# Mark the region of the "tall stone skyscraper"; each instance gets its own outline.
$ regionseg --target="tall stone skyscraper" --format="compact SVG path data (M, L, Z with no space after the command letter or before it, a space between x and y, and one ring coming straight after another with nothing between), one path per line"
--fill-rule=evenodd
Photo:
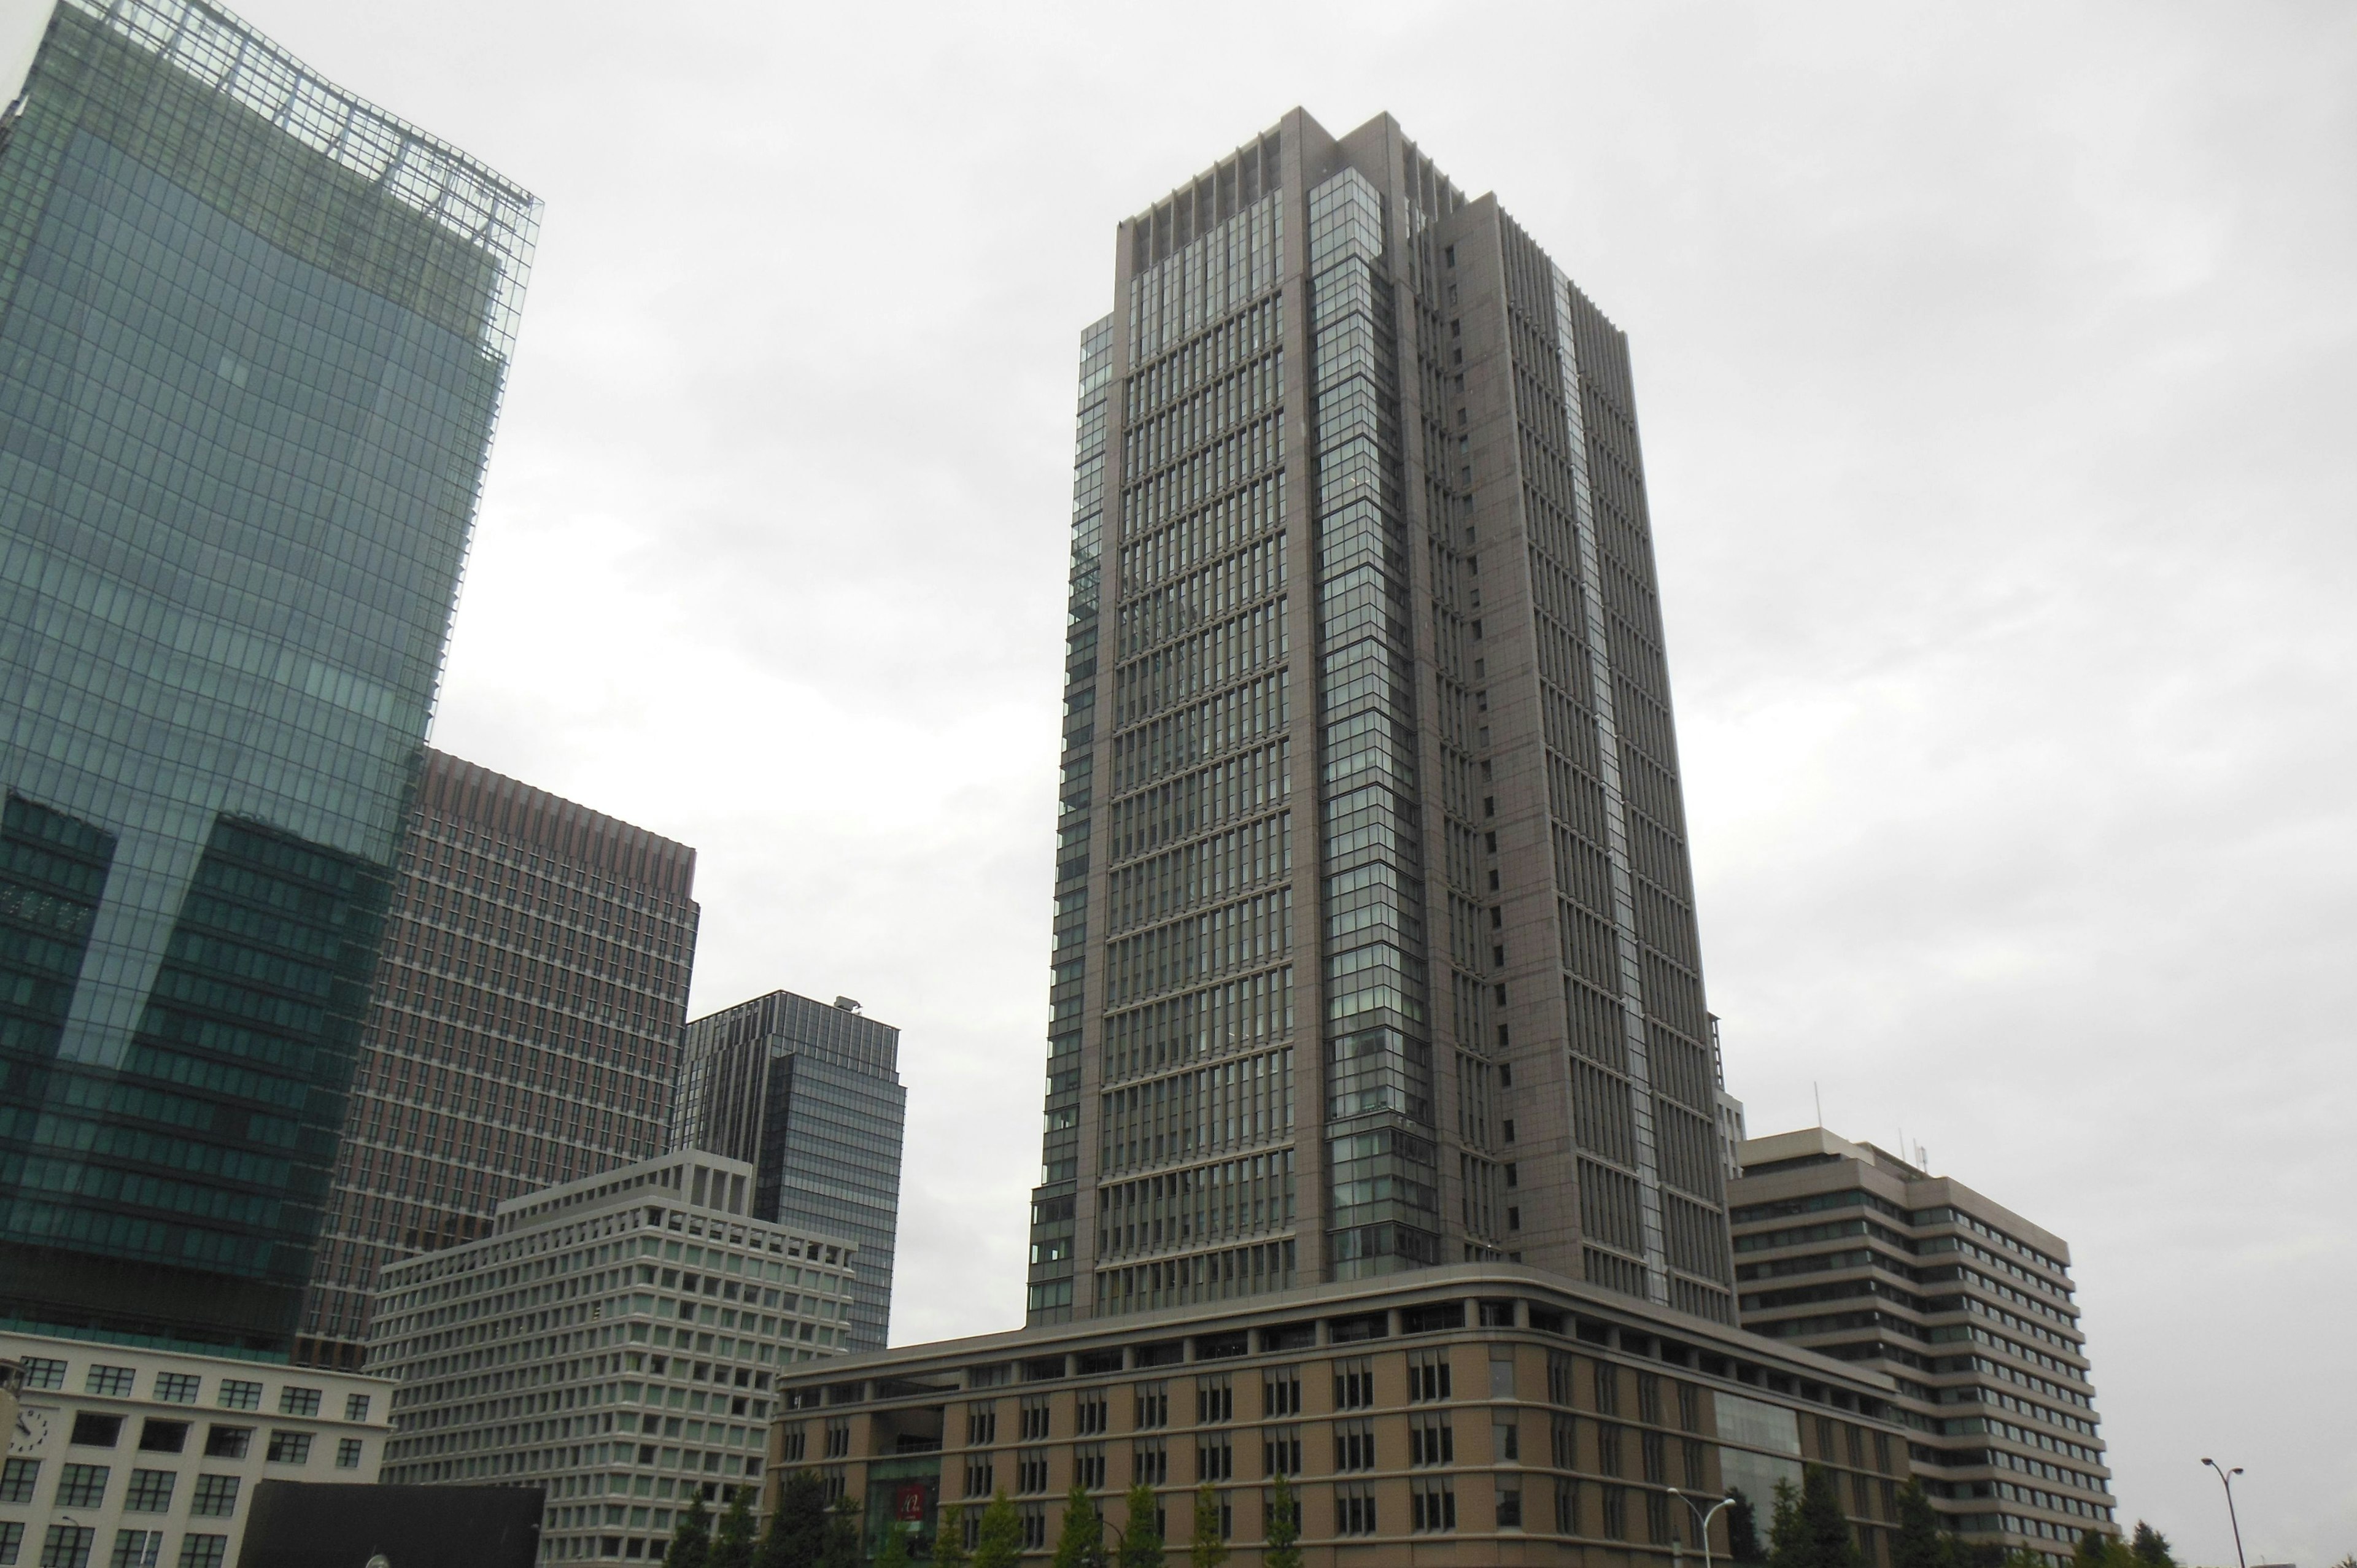
M698 1149L744 1162L755 1169L751 1213L759 1219L857 1243L845 1341L853 1351L881 1350L887 1344L892 1292L907 1095L897 1072L899 1029L864 1015L860 1004L845 996L828 1004L780 990L690 1022L671 1107L670 1150Z
M479 163L339 90L222 11L185 0L60 0L0 134L0 1323L272 1353L288 1348L321 1219L416 754L425 734L538 220L535 199Z
M500 1201L645 1159L660 1152L682 1040L697 922L694 849L462 759L426 749L406 836L296 1359L350 1369L361 1366L378 1272L386 1263L484 1236Z
M1044 1165L1033 1202L1030 1322L1124 1313L1474 1259L1517 1260L1722 1323L1733 1317L1716 1095L1650 527L1625 338L1490 196L1468 199L1384 116L1337 140L1300 112L1118 228L1112 315L1082 336Z

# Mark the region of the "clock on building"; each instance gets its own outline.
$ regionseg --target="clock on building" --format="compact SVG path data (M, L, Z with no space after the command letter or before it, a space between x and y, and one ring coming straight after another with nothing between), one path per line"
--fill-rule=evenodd
M19 1411L13 1431L10 1434L9 1453L18 1455L33 1454L45 1447L49 1438L51 1412L46 1410L27 1409Z

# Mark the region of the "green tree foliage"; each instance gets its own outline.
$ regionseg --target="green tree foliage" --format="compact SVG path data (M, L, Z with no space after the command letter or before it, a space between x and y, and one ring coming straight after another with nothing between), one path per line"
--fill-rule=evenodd
M1954 1568L1951 1537L1942 1530L1939 1519L1919 1480L1910 1477L1898 1492L1897 1530L1891 1546L1891 1568Z
M707 1560L711 1568L753 1568L756 1545L756 1517L753 1509L754 1495L751 1487L735 1487L712 1541Z
M710 1520L699 1491L692 1496L688 1507L679 1514L664 1561L668 1568L710 1568Z
M2177 1568L2169 1543L2166 1536L2140 1519L2134 1528L2130 1549L2134 1556L2147 1568Z
M813 1470L802 1469L791 1472L780 1485L779 1506L771 1517L754 1561L758 1568L815 1568L825 1550L827 1509L823 1481Z
M1083 1487L1075 1483L1068 1497L1053 1556L1053 1568L1090 1568L1103 1540L1103 1523L1091 1498Z
M1017 1568L1021 1552L1021 1521L1017 1507L1002 1487L995 1493L981 1518L977 1544L972 1561L973 1568Z
M1130 1488L1125 1498L1125 1515L1117 1555L1118 1568L1164 1568L1165 1552L1155 1494L1151 1487L1142 1482Z
M1833 1473L1819 1465L1805 1466L1803 1487L1796 1492L1787 1481L1778 1483L1769 1562L1771 1568L1864 1568L1842 1510Z
M2074 1568L2145 1568L2129 1546L2117 1536L2091 1529L2083 1533L2074 1552Z
M1299 1545L1299 1506L1286 1477L1281 1472L1275 1478L1266 1534L1266 1547L1263 1558L1264 1568L1302 1568L1302 1553Z
M888 1520L883 1545L875 1561L875 1568L912 1568L913 1560L909 1552L907 1529L898 1519Z
M1738 1564L1752 1565L1764 1563L1765 1557L1759 1538L1756 1509L1751 1499L1738 1487L1729 1492L1730 1505L1727 1510L1729 1548L1732 1560Z
M827 1514L823 1548L814 1568L866 1568L867 1560L862 1532L860 1506L846 1496L835 1503Z
M952 1504L942 1509L931 1556L932 1568L969 1568L970 1559L965 1544L964 1523L964 1507L961 1504Z
M1218 1494L1208 1481L1200 1486L1195 1498L1189 1554L1190 1568L1221 1568L1230 1554L1222 1530L1222 1510Z

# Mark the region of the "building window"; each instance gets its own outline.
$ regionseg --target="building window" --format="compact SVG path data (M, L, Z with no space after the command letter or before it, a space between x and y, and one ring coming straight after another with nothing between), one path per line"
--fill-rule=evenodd
M307 1462L312 1442L312 1434L273 1429L270 1434L266 1448L267 1462L301 1465Z
M366 1422L370 1416L372 1396L360 1393L347 1395L344 1419L350 1422Z
M48 1525L44 1540L40 1568L89 1568L95 1534L93 1528L59 1524Z
M1665 1442L1661 1433L1645 1431L1639 1434L1643 1477L1648 1483L1658 1486L1668 1483L1665 1453Z
M1606 1539L1627 1540L1626 1506L1626 1489L1616 1486L1606 1486L1601 1488L1602 1501L1602 1528Z
M78 1446L113 1447L118 1443L124 1421L122 1416L86 1412L75 1414L70 1442Z
M225 1559L228 1541L225 1536L191 1534L184 1536L178 1568L221 1568Z
M1522 1495L1519 1484L1509 1485L1501 1482L1498 1485L1496 1496L1496 1521L1499 1529L1521 1529L1523 1524Z
M1299 1415L1301 1407L1301 1385L1298 1367L1270 1368L1264 1372L1264 1418Z
M1104 1444L1101 1443L1078 1444L1074 1451L1075 1482L1084 1489L1093 1491L1104 1489L1106 1486L1106 1456Z
M851 1424L849 1416L828 1418L824 1436L824 1457L830 1459L848 1457L851 1441Z
M1511 1347L1491 1346L1489 1359L1489 1396L1493 1399L1510 1399L1516 1396L1514 1353Z
M169 1510L178 1475L170 1470L134 1469L130 1474L124 1506L126 1512L158 1513Z
M801 1462L806 1455L806 1429L802 1423L783 1426L780 1431L780 1456L783 1462Z
M1412 1420L1410 1429L1412 1466L1433 1466L1454 1462L1453 1427L1449 1418L1444 1415L1424 1415Z
M1334 1466L1337 1471L1370 1470L1376 1466L1374 1430L1372 1419L1360 1418L1335 1422L1333 1428L1334 1450Z
M1654 1545L1666 1545L1673 1543L1672 1518L1670 1510L1671 1500L1665 1493L1649 1491L1644 1494L1645 1498L1649 1541Z
M1519 1419L1512 1414L1493 1418L1493 1460L1503 1463L1519 1463L1521 1457L1519 1448Z
M1430 1402L1449 1400L1452 1396L1451 1367L1447 1351L1427 1349L1412 1352L1409 1359L1408 1380L1409 1399L1413 1402Z
M1168 1453L1165 1440L1159 1437L1133 1439L1133 1466L1132 1485L1161 1486L1168 1483Z
M66 1360L31 1356L21 1362L24 1391L43 1391L64 1389L68 1367Z
M1412 1486L1412 1529L1421 1532L1453 1530L1456 1527L1456 1502L1452 1487L1447 1481L1418 1481Z
M339 1441L335 1463L337 1468L355 1469L361 1466L363 1451L363 1440L357 1438L345 1438Z
M1550 1403L1568 1407L1574 1404L1573 1388L1575 1362L1572 1358L1559 1351L1549 1350L1547 1354L1547 1399Z
M1282 1476L1293 1477L1302 1474L1302 1440L1299 1427L1288 1425L1264 1429L1264 1475L1269 1477Z
M250 1427L216 1424L209 1426L204 1456L213 1458L243 1459L249 1452L253 1429Z
M996 1403L986 1402L969 1404L966 1408L966 1445L970 1447L987 1446L996 1442Z
M93 1364L86 1370L85 1393L111 1397L128 1397L132 1394L135 1380L135 1369L129 1367Z
M223 1379L217 1395L219 1404L221 1408L234 1410L259 1410L263 1388L260 1382L231 1379Z
M1018 1442L1039 1442L1047 1440L1050 1433L1051 1411L1049 1395L1034 1394L1022 1397L1020 1403Z
M1082 1435L1105 1433L1109 1423L1109 1406L1104 1391L1101 1389L1082 1392L1075 1406L1076 1433Z
M1018 1517L1022 1550L1033 1552L1044 1550L1047 1543L1048 1521L1046 1505L1036 1502L1018 1504Z
M1604 1475L1617 1477L1623 1475L1622 1454L1622 1428L1612 1423L1599 1423L1597 1429L1598 1468Z
M1368 1535L1375 1533L1377 1529L1375 1490L1372 1483L1341 1483L1334 1487L1336 1515L1335 1529L1338 1535Z
M1639 1419L1648 1424L1663 1425L1663 1408L1660 1377L1654 1374L1640 1372L1637 1376Z
M0 1521L0 1565L13 1565L18 1563L26 1526L20 1521Z
M138 1447L143 1452L178 1454L184 1452L190 1425L188 1422L163 1420L150 1417L143 1421Z
M1353 1410L1368 1408L1373 1403L1372 1358L1361 1357L1336 1361L1333 1366L1335 1408L1339 1410Z
M96 1508L102 1504L111 1473L110 1466L70 1463L62 1466L54 1497L54 1506L59 1508Z
M1556 1534L1576 1535L1582 1533L1578 1504L1579 1496L1578 1482L1560 1478L1554 1483L1554 1494Z
M1017 1490L1020 1493L1038 1493L1046 1491L1049 1487L1049 1452L1044 1449L1026 1449L1018 1452L1017 1458Z
M1618 1369L1605 1362L1593 1362L1594 1408L1601 1414L1618 1414L1620 1411L1620 1380Z
M108 1568L157 1568L164 1545L164 1534L161 1530L120 1530L116 1532Z
M1551 1417L1550 1430L1551 1463L1555 1469L1573 1470L1580 1467L1577 1462L1577 1422L1574 1416L1557 1414Z
M1234 1412L1232 1377L1230 1373L1199 1378L1197 1389L1197 1421L1199 1424L1214 1424L1232 1420Z
M242 1477L231 1476L199 1475L192 1496L190 1512L195 1517L227 1517L235 1513Z
M1167 1382L1138 1384L1135 1389L1135 1419L1134 1424L1138 1429L1152 1429L1166 1426L1168 1421L1168 1398Z
M1199 1483L1230 1480L1233 1474L1233 1452L1229 1434L1203 1434L1197 1445L1197 1479Z
M296 1386L288 1386L282 1389L279 1409L280 1413L300 1416L315 1416L319 1412L323 1392L318 1389Z
M201 1379L196 1375L158 1371L153 1379L154 1398L161 1402L193 1403L199 1399Z
M29 1458L7 1458L0 1467L0 1504L25 1504L32 1501L38 1479L40 1461Z
M968 1498L988 1498L994 1491L993 1466L989 1458L969 1458L963 1468L963 1495Z
M1685 1432L1699 1434L1702 1430L1700 1391L1695 1385L1681 1382L1676 1385L1676 1394L1679 1414L1679 1427Z
M1263 1497L1263 1523L1264 1540L1274 1532L1282 1517L1274 1492L1264 1492ZM1290 1520L1297 1531L1301 1521L1301 1500L1297 1493L1289 1498L1284 1513L1290 1515Z

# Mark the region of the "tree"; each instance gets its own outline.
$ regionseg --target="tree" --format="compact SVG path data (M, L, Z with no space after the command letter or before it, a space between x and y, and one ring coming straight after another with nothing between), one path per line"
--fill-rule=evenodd
M700 1491L692 1494L688 1507L679 1514L664 1561L668 1568L708 1568L710 1554L710 1523Z
M753 1493L751 1487L736 1487L714 1537L707 1559L711 1568L753 1568L757 1525L752 1509Z
M1189 1554L1190 1568L1222 1568L1229 1554L1222 1527L1222 1511L1219 1496L1208 1480L1200 1486L1195 1499Z
M1730 1554L1735 1563L1746 1565L1760 1564L1766 1561L1759 1539L1756 1509L1750 1498L1738 1487L1728 1493L1727 1527ZM1910 1568L1910 1565L1900 1564L1894 1568Z
M825 1525L823 1548L814 1568L866 1568L866 1555L861 1530L861 1507L846 1496L838 1500L829 1511Z
M2130 1549L2134 1556L2147 1568L2176 1568L2170 1546L2166 1536L2140 1519L2134 1529Z
M1142 1481L1130 1488L1125 1498L1125 1516L1118 1551L1118 1568L1164 1568L1165 1552L1156 1496L1151 1487Z
M876 1568L912 1568L913 1561L909 1552L907 1529L897 1518L887 1521L883 1545L876 1559Z
M968 1568L970 1560L965 1542L963 1505L952 1503L942 1510L931 1555L932 1568Z
M1022 1549L1020 1515L1003 1487L996 1492L983 1512L975 1552L972 1560L973 1568L1017 1568Z
M1276 1477L1273 1496L1269 1505L1269 1519L1266 1530L1266 1548L1263 1557L1264 1568L1302 1568L1302 1554L1298 1542L1300 1534L1298 1504L1286 1477L1280 1472Z
M826 1548L827 1507L823 1484L814 1470L802 1469L790 1473L781 1485L778 1508L771 1518L755 1561L759 1568L816 1568Z
M1803 1484L1797 1494L1788 1482L1778 1482L1770 1560L1772 1568L1864 1568L1843 1512L1833 1473L1820 1465L1806 1466Z
M1780 1480L1774 1485L1768 1559L1770 1568L1815 1568L1806 1559L1801 1537L1798 1491L1789 1481Z
M1085 1488L1076 1483L1068 1496L1053 1558L1053 1568L1091 1568L1103 1538L1103 1522Z
M1911 1477L1898 1492L1897 1529L1891 1548L1891 1568L1953 1568L1949 1537L1941 1530L1939 1519L1919 1480Z

